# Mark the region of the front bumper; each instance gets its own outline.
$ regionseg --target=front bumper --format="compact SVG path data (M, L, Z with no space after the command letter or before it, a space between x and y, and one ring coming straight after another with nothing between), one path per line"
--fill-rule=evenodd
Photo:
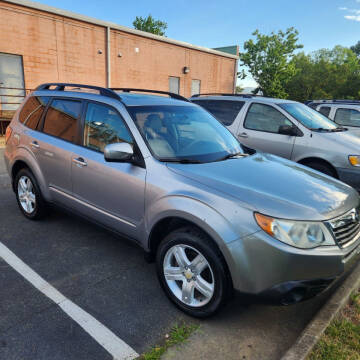
M337 246L326 246L313 249L297 249L277 241L262 231L258 231L242 240L238 240L227 245L231 258L229 266L233 281L234 289L243 294L254 295L285 304L301 301L314 296L323 291L360 259L360 239L346 249L341 249Z
M353 187L358 191L360 191L360 168L359 168L353 167L355 168L336 168L337 174L338 172L339 180L340 180L349 185Z

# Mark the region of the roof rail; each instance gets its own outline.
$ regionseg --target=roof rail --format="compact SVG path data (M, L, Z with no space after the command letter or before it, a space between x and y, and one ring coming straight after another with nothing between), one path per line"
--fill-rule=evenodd
M141 92L159 94L163 94L175 99L184 101L188 102L190 101L186 98L178 94L170 92L155 90L147 89L127 88L112 88L110 89L114 91L133 92Z
M46 83L39 85L35 90L35 91L46 90L61 91L65 91L65 88L68 87L88 89L90 89L98 91L100 95L109 97L114 98L118 100L121 100L121 98L117 93L110 89L102 87L97 86L80 84L68 83ZM50 87L55 87L54 89L50 89Z
M310 100L306 101L306 104L311 103L321 104L322 103L335 103L352 104L360 104L360 100L341 99L340 99L326 99L322 100Z
M192 99L193 98L204 96L233 96L246 98L259 97L267 97L263 95L249 94L242 94L224 93L201 93L203 94L198 94L192 95Z

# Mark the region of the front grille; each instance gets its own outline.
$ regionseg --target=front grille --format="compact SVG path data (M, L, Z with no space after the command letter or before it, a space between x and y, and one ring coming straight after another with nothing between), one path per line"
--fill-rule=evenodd
M352 209L352 210L340 217L335 219L328 222L338 245L343 248L349 246L357 240L360 236L360 228L359 215L357 209Z

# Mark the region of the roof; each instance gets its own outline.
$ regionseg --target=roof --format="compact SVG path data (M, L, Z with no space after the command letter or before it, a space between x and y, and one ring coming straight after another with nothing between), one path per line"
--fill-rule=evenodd
M238 101L242 101L246 102L251 101L260 101L264 103L277 103L275 104L284 103L289 103L296 102L292 100L282 99L272 98L260 96L253 96L248 94L244 94L242 97L240 93L239 95L233 95L235 96L228 95L224 96L220 95L213 95L194 97L190 98L191 101L204 100L221 100L228 101L226 100Z
M132 93L117 92L121 98L122 102L127 106L137 106L142 105L140 106L162 105L192 105L190 102L174 99L165 96L153 95L144 94Z
M194 45L189 43L176 40L146 32L134 29L119 25L115 23L99 20L95 18L86 16L72 12L60 9L50 6L27 0L3 0L6 2L50 13L69 18L105 27L112 29L121 31L137 35L159 41L204 52L220 56L234 59L238 59L239 56L228 53L204 47Z

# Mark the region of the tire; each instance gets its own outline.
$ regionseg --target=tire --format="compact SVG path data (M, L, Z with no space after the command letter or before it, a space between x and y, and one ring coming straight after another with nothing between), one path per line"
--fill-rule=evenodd
M334 169L330 166L325 163L313 161L303 164L313 169L332 177L337 178L337 175Z
M31 220L38 220L44 217L47 209L46 204L42 196L37 182L34 176L30 170L26 168L20 170L17 174L15 178L15 192L19 208L25 217Z
M192 227L185 227L172 232L165 237L160 244L157 251L156 262L158 278L163 289L172 302L183 311L192 316L200 318L204 318L215 314L224 304L230 292L231 284L226 265L220 252L208 237L200 231ZM194 262L195 259L199 260Z

